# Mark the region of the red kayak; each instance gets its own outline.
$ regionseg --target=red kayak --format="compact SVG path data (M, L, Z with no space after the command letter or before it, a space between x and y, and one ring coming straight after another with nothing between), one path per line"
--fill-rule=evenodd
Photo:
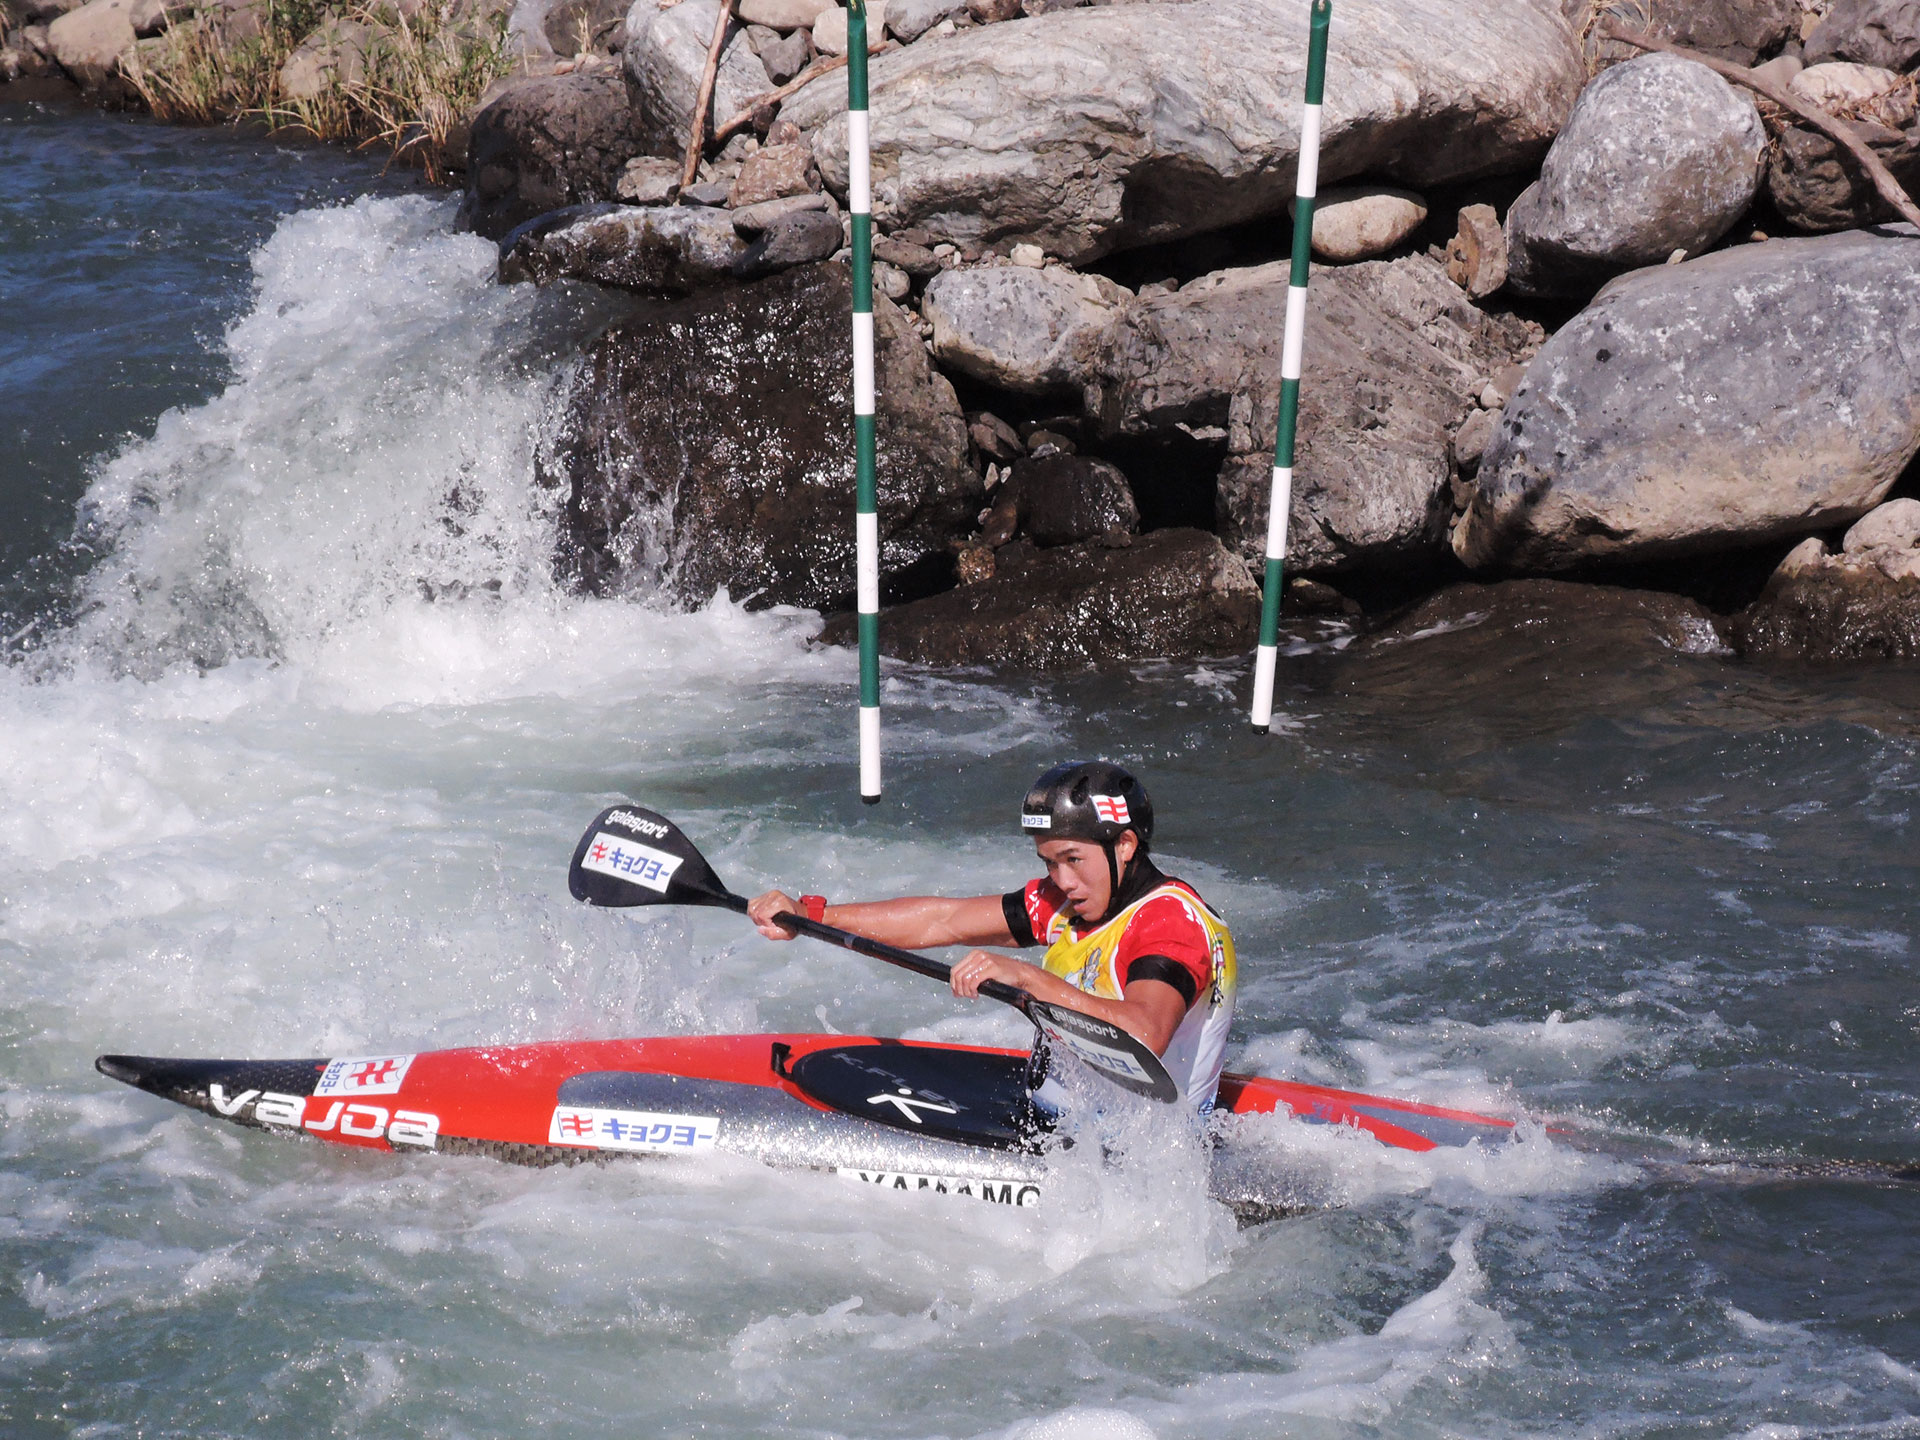
M930 1189L1013 1205L1037 1204L1046 1181L1051 1120L1031 1103L1027 1052L864 1037L787 1034L554 1042L387 1055L281 1060L200 1060L108 1055L95 1062L102 1074L240 1125L362 1148L477 1153L534 1166L616 1157L695 1157L710 1151L745 1156L782 1168L810 1168L896 1189ZM1349 1126L1409 1152L1508 1139L1514 1122L1463 1111L1263 1077L1227 1074L1220 1081L1216 1114L1288 1113L1308 1123ZM1216 1140L1213 1167L1215 1196L1248 1216L1283 1211L1291 1202L1232 1161L1231 1135Z

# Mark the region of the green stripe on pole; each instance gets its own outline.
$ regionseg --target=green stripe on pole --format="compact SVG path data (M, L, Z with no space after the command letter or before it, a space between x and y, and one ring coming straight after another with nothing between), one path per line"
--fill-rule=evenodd
M875 418L870 415L856 415L854 420L856 443L856 509L861 514L875 514L877 509L877 490L875 456ZM861 614L857 623L860 652L860 704L864 707L877 707L879 703L878 615Z

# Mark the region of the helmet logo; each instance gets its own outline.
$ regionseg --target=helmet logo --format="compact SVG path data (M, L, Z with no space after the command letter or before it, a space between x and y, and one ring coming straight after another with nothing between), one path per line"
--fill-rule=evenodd
M1023 813L1021 817L1021 826L1026 829L1051 829L1052 825L1051 815Z
M1130 823L1130 816L1126 799L1122 796L1093 795L1091 797L1096 813L1101 820L1109 823L1125 825Z

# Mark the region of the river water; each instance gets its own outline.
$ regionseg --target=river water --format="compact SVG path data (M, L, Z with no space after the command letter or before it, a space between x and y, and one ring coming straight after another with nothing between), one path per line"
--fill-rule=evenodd
M854 799L852 657L810 645L811 614L748 612L722 595L693 614L563 594L547 572L556 499L533 484L533 460L575 348L607 301L492 284L493 247L450 230L451 204L335 152L0 105L0 472L9 666L0 675L0 1432L8 1436L1123 1436L1920 1435L1920 1189L1831 1163L1920 1161L1915 905L1920 766L1913 673L1763 674L1712 649L1465 619L1385 646L1319 626L1292 635L1274 736L1246 732L1244 666L1186 663L1070 679L889 669L887 801ZM1159 800L1166 866L1194 881L1234 923L1245 972L1237 1066L1532 1118L1510 1147L1416 1157L1280 1120L1253 1137L1313 1181L1326 1209L1244 1230L1199 1198L1199 1157L1177 1147L1113 1171L1067 1165L1040 1210L848 1191L833 1179L733 1167L520 1170L477 1158L338 1153L232 1129L98 1077L95 1054L351 1055L562 1037L817 1027L1018 1044L1021 1024L839 951L761 943L728 914L586 912L564 893L570 846L598 806L626 795L680 818L737 890L774 882L837 896L1008 889L1032 870L1009 816L1028 778L1057 757L1098 752L1137 765Z

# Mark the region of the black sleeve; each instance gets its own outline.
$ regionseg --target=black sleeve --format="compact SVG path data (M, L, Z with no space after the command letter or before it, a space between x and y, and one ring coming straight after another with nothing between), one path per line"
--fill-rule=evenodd
M1127 985L1139 980L1151 980L1167 984L1179 992L1187 1006L1192 1007L1198 992L1192 973L1187 968L1164 956L1151 954L1135 958L1130 964L1126 977Z
M1039 943L1033 932L1025 904L1025 888L1004 894L1002 901L1004 915L1015 946L1030 947Z

